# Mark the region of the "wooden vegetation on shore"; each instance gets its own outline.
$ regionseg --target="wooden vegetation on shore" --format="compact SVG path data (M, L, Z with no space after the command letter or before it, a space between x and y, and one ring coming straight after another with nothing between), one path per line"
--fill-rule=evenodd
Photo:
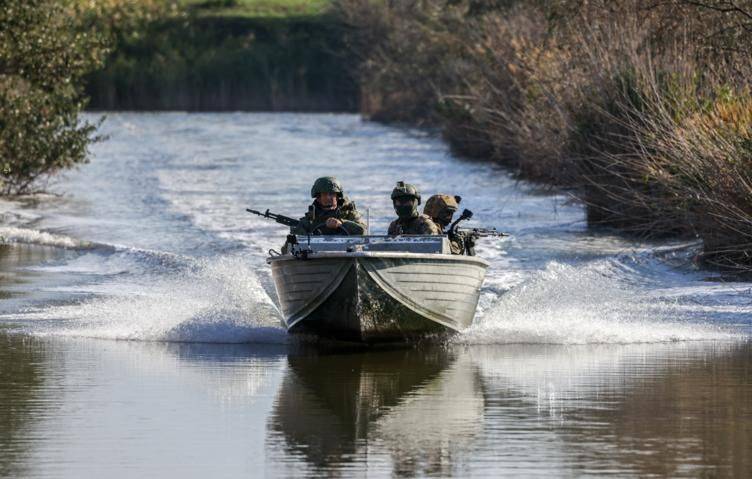
M81 78L100 64L107 47L88 22L91 11L79 8L77 4L39 0L6 0L0 6L0 195L31 192L39 183L57 171L85 161L87 144L94 138L95 125L78 122L78 115L84 105L81 89Z
M610 227L642 237L696 236L704 240L703 260L708 264L746 271L752 266L752 97L749 92L752 69L752 1L557 0L552 2L501 0L427 0L420 2L376 2L364 0L335 0L335 8L350 27L351 42L360 52L361 105L364 113L378 120L424 122L441 126L447 139L459 153L494 159L512 166L525 178L572 188L587 205L589 225Z
M93 142L101 139L96 133L96 123L82 121L79 116L88 101L84 91L84 79L95 70L102 68L113 45L116 31L137 31L157 9L160 0L62 0L5 0L0 5L0 196L27 194L40 190L55 173L87 161L87 147Z
M338 22L327 12L328 0L182 0L173 2L161 2L151 7L145 2L144 8L153 10L151 20L134 29L130 27L115 29L116 48L109 57L105 68L92 74L87 80L87 92L91 98L90 108L100 110L277 111L355 111L357 107L357 89Z
M85 161L87 144L96 140L95 125L78 122L87 94L94 109L268 110L347 111L359 109L374 120L439 125L450 144L461 154L504 162L525 178L570 189L586 203L589 223L644 237L693 236L703 239L705 263L749 272L752 261L752 0L529 0L175 0L7 0L0 9L0 194L29 193L57 171Z

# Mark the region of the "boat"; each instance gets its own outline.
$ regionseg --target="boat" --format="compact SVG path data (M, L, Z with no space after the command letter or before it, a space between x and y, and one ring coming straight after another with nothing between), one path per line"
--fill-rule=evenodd
M289 333L304 333L337 340L371 343L408 340L419 337L457 332L467 328L472 323L488 263L479 257L450 254L449 243L445 236L432 235L368 236L291 236L285 254L273 254L268 258L285 325Z

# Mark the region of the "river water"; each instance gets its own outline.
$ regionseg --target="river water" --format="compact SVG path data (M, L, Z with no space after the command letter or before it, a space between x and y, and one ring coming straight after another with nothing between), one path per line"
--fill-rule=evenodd
M498 166L455 159L440 140L426 132L367 123L350 114L109 114L101 129L110 139L92 146L92 161L49 186L50 194L0 203L0 455L0 477L82 477L395 476L750 476L752 469L752 294L749 284L728 282L694 267L695 243L640 243L586 230L583 209L564 194L553 195L516 180ZM439 192L463 195L462 205L475 212L475 225L496 225L512 237L480 244L478 254L491 262L473 327L449 340L390 350L359 350L295 341L281 327L265 256L282 243L286 228L243 212L249 206L299 217L306 210L312 179L331 174L338 176L361 211L369 211L371 233L384 232L392 215L389 193L397 179L416 183L426 196Z

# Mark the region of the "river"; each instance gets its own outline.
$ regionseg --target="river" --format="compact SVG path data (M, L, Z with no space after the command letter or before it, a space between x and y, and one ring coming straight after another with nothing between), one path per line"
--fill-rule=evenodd
M498 165L458 159L430 132L365 123L357 115L228 113L224 114L112 113L100 128L109 138L91 147L91 162L55 180L44 195L0 203L0 416L0 477L142 477L445 476L750 476L752 465L752 288L693 266L698 244L690 242L636 242L586 228L583 208L565 194L553 194L516 180ZM388 194L398 179L418 184L425 197L437 192L460 194L476 225L496 226L512 236L501 241L483 240L477 254L491 262L472 328L447 341L398 349L362 351L294 341L282 330L265 256L284 241L285 227L245 213L248 206L300 217L305 212L314 178L334 174L363 213L367 208L372 233L384 232L393 214Z

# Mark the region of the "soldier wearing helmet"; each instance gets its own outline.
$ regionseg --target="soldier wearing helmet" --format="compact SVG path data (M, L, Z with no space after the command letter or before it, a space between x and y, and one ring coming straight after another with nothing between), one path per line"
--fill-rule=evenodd
M423 213L431 218L441 229L444 233L448 233L447 229L452 221L453 215L459 208L459 204L461 201L461 196L453 196L441 194L437 194L430 197L425 204ZM460 232L449 236L451 253L459 255L465 253L465 242L466 238Z
M414 185L409 184L399 181L393 190L391 196L395 211L399 217L389 225L388 231L388 235L414 234L422 234L426 235L441 234L441 230L428 215L418 213L418 206L421 201L420 193Z
M361 216L354 205L345 195L339 180L330 176L318 178L311 187L311 196L314 200L305 216L300 219L300 223L292 230L292 234L304 235L308 234L335 235L339 234L358 235L364 235L366 228Z

